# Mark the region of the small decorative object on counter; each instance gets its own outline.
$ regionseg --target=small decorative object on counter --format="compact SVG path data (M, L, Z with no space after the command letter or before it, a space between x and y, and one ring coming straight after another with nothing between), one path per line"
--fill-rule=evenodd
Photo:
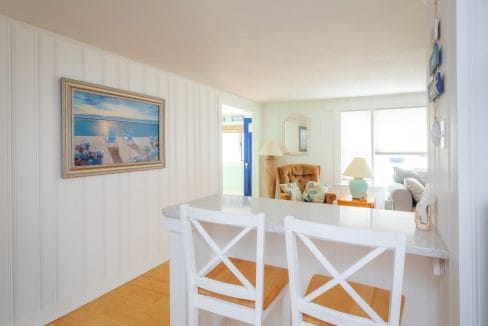
M424 191L424 192L419 202L417 203L415 211L415 219L416 227L421 230L430 230L435 227L436 223L436 217L437 211L436 207L437 203L437 197L428 191Z

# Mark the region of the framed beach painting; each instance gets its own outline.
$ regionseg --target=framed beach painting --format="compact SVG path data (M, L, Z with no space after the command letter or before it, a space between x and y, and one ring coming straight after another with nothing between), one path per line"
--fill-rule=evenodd
M163 99L153 97L74 80L62 79L62 88L63 170L63 178L161 168L165 167L164 125L165 103Z

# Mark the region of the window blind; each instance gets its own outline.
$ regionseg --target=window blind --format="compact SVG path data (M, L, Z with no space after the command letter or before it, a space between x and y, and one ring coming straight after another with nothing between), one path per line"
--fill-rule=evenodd
M427 150L427 118L425 108L407 108L403 109L383 109L374 111L374 130L375 154L408 154L425 153Z

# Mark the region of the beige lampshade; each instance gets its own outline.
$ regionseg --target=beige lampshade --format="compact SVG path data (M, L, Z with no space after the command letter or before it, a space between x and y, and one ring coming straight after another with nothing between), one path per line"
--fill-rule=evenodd
M359 178L371 178L372 176L372 172L365 158L359 157L355 157L351 162L347 168L343 173L344 176L347 176Z
M261 149L259 153L260 156L283 156L281 149L278 143L272 140L267 140Z

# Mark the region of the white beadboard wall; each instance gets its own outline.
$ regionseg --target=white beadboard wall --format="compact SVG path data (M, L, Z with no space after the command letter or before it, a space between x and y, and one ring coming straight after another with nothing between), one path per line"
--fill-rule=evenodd
M220 105L223 98L228 103L236 100L242 108L258 112L258 105L197 83L16 21L0 15L0 210L1 214L0 247L0 325L39 325L52 320L159 264L168 258L168 244L161 209L168 205L220 192ZM68 179L61 179L61 76L166 98L166 169Z
M460 159L458 155L458 134L457 75L458 63L457 58L456 1L452 0L440 1L437 14L441 22L442 34L439 43L442 49L442 63L439 68L445 79L445 93L439 98L438 107L438 120L446 119L447 131L447 145L445 149L433 144L429 136L429 162L428 175L430 191L437 196L437 223L436 227L448 248L450 257L446 272L440 279L440 285L438 295L439 304L438 313L439 325L453 326L463 324L459 314L459 287L463 285L459 284L459 271L462 267L459 260L459 224L463 218L459 213L459 198L463 195L458 192L458 163ZM427 1L426 12L428 19L426 38L427 49L432 46L430 32L433 28L435 15L434 1ZM429 132L434 120L434 107L429 104ZM465 320L465 325L473 325L469 320ZM427 82L431 81L431 76L426 76ZM431 52L427 52L426 63Z

